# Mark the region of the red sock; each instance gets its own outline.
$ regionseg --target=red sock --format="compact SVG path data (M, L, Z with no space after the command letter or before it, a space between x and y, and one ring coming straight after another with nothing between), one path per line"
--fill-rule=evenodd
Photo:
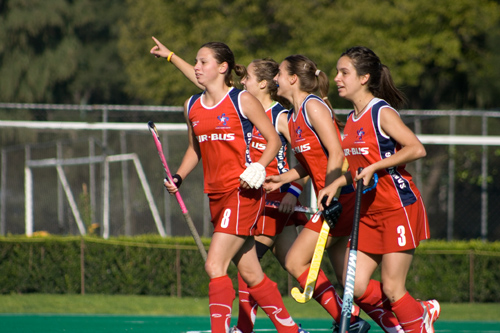
M342 306L342 301L336 292L333 286L324 273L320 268L314 290L313 297L332 317L336 321L334 322L340 323L341 314ZM309 269L307 269L297 280L302 288L305 286ZM354 320L354 317L351 318Z
M370 280L367 289L363 295L355 300L362 309L387 333L395 333L402 332L402 328L397 319L392 312L390 302L383 292L382 285L379 281L374 280Z
M418 333L422 332L423 328L423 318L424 310L421 304L417 301L407 292L404 296L395 302L391 303L392 309L399 321L405 332L413 332Z
M249 288L250 294L269 317L275 326L278 333L297 333L298 327L293 320L285 307L280 293L277 287L277 284L271 280L265 275L263 281L256 285L256 286Z
M253 330L257 311L258 307L257 303L251 295L250 295L248 286L239 273L238 274L238 284L239 308L239 312L237 324L237 328L244 333L251 333Z
M230 325L232 304L235 297L235 293L232 282L228 275L223 276L211 279L209 283L209 303L211 323L211 331L214 333L226 333L228 330Z

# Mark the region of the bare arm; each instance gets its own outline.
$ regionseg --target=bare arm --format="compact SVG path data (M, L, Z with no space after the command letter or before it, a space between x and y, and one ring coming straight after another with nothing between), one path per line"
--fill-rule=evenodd
M183 179L194 169L201 159L201 154L198 142L194 134L192 126L188 118L187 113L187 105L188 101L186 101L184 107L184 114L186 121L188 125L188 137L189 141L188 146L182 161L176 173ZM176 186L166 181L164 184L171 195L178 191Z
M168 59L170 55L170 62L180 70L186 77L188 79L199 88L202 90L206 89L197 82L195 74L193 65L189 64L183 59L174 53L153 36L152 38L156 45L149 52L157 57L160 57Z
M368 185L373 176L374 173L378 170L384 169L409 163L425 156L426 154L425 148L416 136L404 123L396 112L392 108L385 107L380 110L380 120L381 128L384 133L392 138L402 146L402 148L392 155L364 168L362 172L354 178L354 182L362 178L364 185Z
M341 176L337 178L330 184L326 186L318 192L318 201L320 210L324 209L322 202L323 197L328 197L326 204L328 206L335 196L339 193L341 188L344 186L352 184L352 179L350 171L348 171Z
M264 188L267 192L271 192L277 189L283 185L300 179L308 176L307 170L302 167L303 166L299 164L292 168L288 171L280 175L274 175L266 177L265 183L264 184Z
M307 115L312 125L318 134L321 142L328 152L328 158L325 182L325 187L331 183L342 174L342 167L344 156L342 148L337 134L337 130L335 126L329 110L324 104L316 100L310 100L307 104Z
M279 133L283 135L289 144L290 142L290 136L288 126L288 116L286 112L280 114L277 120L278 124L278 129Z

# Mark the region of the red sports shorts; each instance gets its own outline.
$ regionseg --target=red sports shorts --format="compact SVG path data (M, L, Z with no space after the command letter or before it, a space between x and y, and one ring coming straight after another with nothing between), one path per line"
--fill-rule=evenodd
M308 220L305 214L300 212L295 212L291 214L279 212L278 208L266 207L257 224L255 235L265 235L271 237L275 236L281 233L285 226L292 226L305 225ZM265 195L265 201L280 202L287 193L288 192L272 192ZM297 204L300 205L300 204L297 200Z
M420 241L430 238L429 226L426 211L421 197L419 197L415 203L398 209L361 215L359 227L358 248L361 251L374 254L381 254L397 252L414 249L419 245Z
M353 192L345 194L341 194L338 200L342 205L342 212L338 220L334 229L329 231L329 236L333 237L337 237L350 236L352 228L356 192ZM321 230L323 219L322 216L318 221L314 221L314 218L308 221L304 228L307 228L313 230L319 233Z
M245 236L254 235L256 226L264 208L264 197L262 189L242 189L238 187L228 192L208 194L212 219L212 223L214 227L214 232L220 232L230 234Z

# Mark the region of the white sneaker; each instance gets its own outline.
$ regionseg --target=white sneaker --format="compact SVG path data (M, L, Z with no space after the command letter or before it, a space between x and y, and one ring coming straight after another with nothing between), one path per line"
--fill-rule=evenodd
M434 328L433 326L435 321L439 318L440 312L441 311L439 302L436 300L429 300L427 301L421 301L421 303L424 309L423 322L425 330L425 332L430 333L434 333Z

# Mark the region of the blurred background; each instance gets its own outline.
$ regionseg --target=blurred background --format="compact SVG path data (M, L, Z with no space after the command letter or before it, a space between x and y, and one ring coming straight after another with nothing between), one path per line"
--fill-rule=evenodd
M0 0L0 130L1 170L0 235L29 234L33 232L67 235L88 234L111 236L159 233L166 236L190 235L175 199L165 194L162 183L165 175L146 124L151 119L158 125L166 157L173 173L180 163L187 144L182 105L189 96L198 91L174 66L149 54L155 36L178 55L192 63L201 44L210 41L223 41L231 47L238 63L246 65L255 58L271 57L279 62L288 55L298 53L308 55L330 78L332 88L337 58L350 46L363 45L373 49L390 69L397 85L408 96L409 104L401 113L405 122L419 135L454 135L475 137L461 142L425 143L428 157L408 166L423 194L434 239L456 240L477 239L497 241L500 237L499 205L500 195L500 142L486 140L500 136L500 1L474 0L329 1L269 0L244 1L202 0L99 1L95 0ZM200 233L208 237L212 233L200 166L184 181L181 193ZM331 89L329 98L340 118L344 120L350 106ZM300 198L304 204L315 205L307 189Z

